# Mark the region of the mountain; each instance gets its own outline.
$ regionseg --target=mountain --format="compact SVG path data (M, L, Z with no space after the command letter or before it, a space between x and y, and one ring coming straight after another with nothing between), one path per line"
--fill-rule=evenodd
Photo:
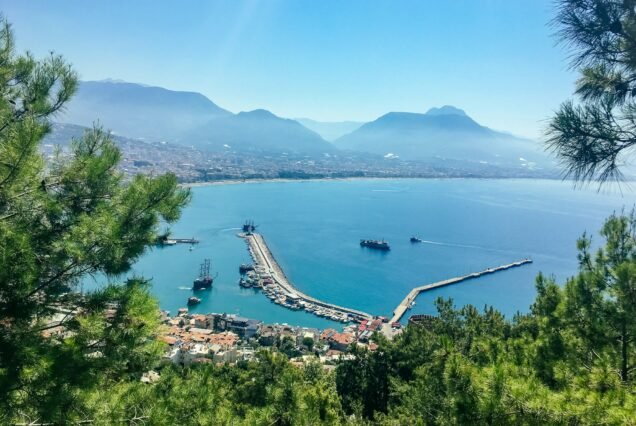
M258 109L253 111L239 113L235 115L224 116L215 118L185 135L184 139L193 145L203 149L218 151L223 150L273 152L305 153L310 154L332 152L336 149L316 133L303 126L295 120L281 118L266 110Z
M450 162L471 162L486 165L532 168L553 166L551 162L538 143L493 130L477 123L462 110L452 106L444 106L440 108L432 108L426 113L390 112L350 133L337 139L334 143L338 148L381 154L391 157L397 156L403 159L433 161L437 163Z
M221 108L200 93L178 91L112 80L86 81L80 83L78 91L68 104L64 112L57 117L57 121L90 127L97 120L107 129L119 134L134 138L141 138L153 140L166 140L179 141L184 133L207 122L212 118L228 116L232 113Z
M321 137L330 142L335 140L342 136L355 131L365 123L352 121L332 122L322 122L313 120L306 118L297 118L296 120L304 126L320 135Z

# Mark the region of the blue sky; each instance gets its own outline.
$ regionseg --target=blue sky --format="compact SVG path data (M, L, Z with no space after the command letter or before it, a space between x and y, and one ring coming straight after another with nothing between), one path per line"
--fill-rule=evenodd
M0 0L0 9L14 26L19 50L28 49L40 57L53 50L64 55L86 81L112 78L202 93L221 106L235 112L263 107L283 117L305 117L329 121L349 120L370 121L389 111L424 112L431 107L450 104L464 109L482 125L531 137L538 137L552 112L571 95L576 75L568 69L567 52L557 45L549 22L554 12L552 0L329 1L292 0L162 1Z

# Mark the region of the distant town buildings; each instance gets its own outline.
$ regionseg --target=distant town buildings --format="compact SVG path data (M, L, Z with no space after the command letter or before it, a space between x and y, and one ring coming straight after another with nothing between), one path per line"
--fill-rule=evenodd
M185 309L180 311L176 317L169 317L164 311L162 319L166 327L159 339L169 346L165 356L166 361L181 365L209 362L218 363L233 363L252 359L257 350L276 350L284 351L283 347L290 348L298 355L292 358L297 363L317 360L324 364L332 363L344 357L348 357L347 351L354 343L374 351L378 345L371 341L373 331L379 331L383 319L377 319L361 324L346 326L342 332L332 329L319 330L314 328L301 327L284 324L264 324L260 321L231 314L190 314Z

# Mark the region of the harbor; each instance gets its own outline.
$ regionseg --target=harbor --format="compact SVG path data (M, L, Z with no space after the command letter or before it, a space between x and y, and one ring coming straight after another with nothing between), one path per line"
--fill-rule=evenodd
M342 322L359 322L372 319L372 314L322 301L305 294L296 288L287 278L278 264L261 235L253 232L238 233L238 236L245 239L252 259L254 263L254 271L247 271L251 286L262 289L263 293L274 302L293 310L304 310L315 315Z
M399 322L406 312L414 303L416 298L422 293L434 289L466 281L472 279L478 278L482 276L498 272L532 263L531 259L527 258L519 261L507 264L462 276L449 279L413 288L402 301L393 312L393 316L390 322L391 323Z
M240 265L240 273L247 275L238 282L241 287L261 289L266 296L273 302L293 310L304 310L315 315L346 323L351 321L360 322L378 317L368 313L322 301L308 295L299 290L290 282L273 256L262 235L253 232L253 227L237 235L246 241L254 265ZM383 332L389 337L393 335L392 327L397 327L399 322L408 310L413 307L416 299L421 293L438 288L462 282L498 272L532 263L531 259L527 258L522 260L457 277L413 288L393 311L393 316L390 320L384 319Z

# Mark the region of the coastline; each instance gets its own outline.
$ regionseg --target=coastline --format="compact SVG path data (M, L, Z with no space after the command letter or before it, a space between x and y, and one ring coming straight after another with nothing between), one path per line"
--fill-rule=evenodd
M547 177L483 177L471 176L460 177L456 176L442 177L432 177L388 176L385 177L373 176L364 177L312 178L300 178L296 179L288 178L260 178L236 180L225 180L202 182L198 182L180 183L179 186L185 188L246 184L283 183L306 182L335 182L358 181L371 181L375 180L380 181L403 180L481 180L485 181L500 180L536 180L561 181L569 181L571 180L558 177L551 178Z
M237 180L225 180L202 182L182 183L178 185L181 187L185 187L190 188L194 187L217 186L226 185L249 184L274 183L310 182L317 181L321 181L325 182L336 181L342 182L343 181L368 180L383 180L406 179L438 179L440 178L404 177L344 177L342 178L300 178L296 179L288 178L261 178Z

